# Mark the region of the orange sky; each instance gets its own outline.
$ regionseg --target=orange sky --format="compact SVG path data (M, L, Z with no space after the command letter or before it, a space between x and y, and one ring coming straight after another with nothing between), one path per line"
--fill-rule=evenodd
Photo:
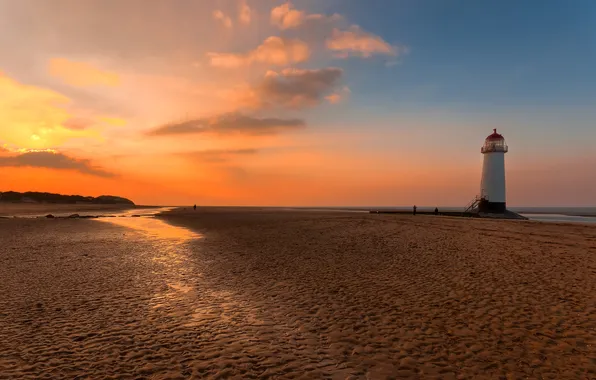
M185 6L174 7L165 2L132 0L121 2L63 0L49 1L22 0L0 2L0 34L19 42L9 55L0 56L0 153L1 191L44 191L88 195L112 194L130 198L138 204L267 205L463 205L477 193L481 163L479 148L497 120L471 129L476 120L440 117L441 110L413 116L357 105L358 88L350 84L351 62L358 62L359 70L399 70L399 63L413 53L410 47L367 31L367 25L356 25L344 15L311 9L312 1L297 2L236 0L184 2ZM524 179L538 188L549 182L548 177L523 175L533 165L520 155L511 157L516 169L510 172L509 193L519 205L534 202L524 185ZM356 110L359 120L347 123L338 116ZM467 136L454 140L447 131L457 124L458 132ZM577 157L571 157L562 167L574 167ZM580 175L569 173L570 180L577 181Z

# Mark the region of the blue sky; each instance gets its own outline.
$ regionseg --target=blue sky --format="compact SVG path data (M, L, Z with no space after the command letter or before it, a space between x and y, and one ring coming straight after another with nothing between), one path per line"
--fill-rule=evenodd
M452 103L483 106L500 105L593 105L596 99L596 77L593 70L596 65L596 3L588 1L423 1L386 1L375 0L368 2L345 1L339 4L340 10L392 43L408 44L411 51L394 70L378 70L375 76L363 71L362 76L352 79L358 86L361 94L371 101L378 97L407 102L412 92L420 88L425 89L415 102L442 105Z
M410 53L400 58L398 65L387 68L382 60L376 61L372 70L369 62L349 61L344 67L349 73L349 85L353 88L352 101L359 106L342 109L344 122L358 124L367 112L386 115L381 123L391 125L392 118L398 120L404 115L424 120L433 119L437 129L442 129L440 120L466 124L477 124L479 129L490 131L492 127L510 128L523 129L514 133L528 143L538 135L551 145L572 141L585 142L586 138L596 138L596 130L593 126L596 102L596 1L520 1L411 0L389 1L374 0L369 2L339 1L330 7L392 43L408 45Z

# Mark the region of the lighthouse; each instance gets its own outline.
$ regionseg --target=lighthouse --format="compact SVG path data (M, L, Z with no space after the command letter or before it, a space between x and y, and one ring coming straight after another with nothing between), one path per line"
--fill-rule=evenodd
M487 137L480 151L484 155L482 174L480 193L478 204L478 211L484 213L503 214L506 210L506 195L505 166L504 157L508 150L504 137L494 129L492 134Z

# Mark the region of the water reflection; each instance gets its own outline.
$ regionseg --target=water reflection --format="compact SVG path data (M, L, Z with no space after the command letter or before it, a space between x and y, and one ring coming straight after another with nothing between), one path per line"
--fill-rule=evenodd
M192 239L201 237L202 236L189 229L171 225L158 218L152 216L148 217L128 217L108 218L101 218L100 221L106 222L138 231L146 235L151 238L173 240L174 243L182 243Z
M155 207L151 208L137 208L122 210L113 213L103 214L106 215L123 217L140 216L151 216L156 215L160 213L167 212L176 208L174 207L160 207L156 208Z
M160 284L154 287L151 297L147 302L153 320L161 318L173 319L179 322L179 327L195 330L214 331L240 324L251 326L262 326L266 323L249 304L238 299L231 291L215 289L211 283L203 277L202 268L211 263L201 256L200 246L192 243L193 239L199 239L203 236L187 228L172 225L152 215L148 216L132 217L138 215L138 210L132 210L120 217L100 218L99 221L124 227L137 233L129 238L145 240L151 249L139 253L139 257L143 257L151 262L153 278L148 282ZM163 208L155 211L165 211Z
M194 286L189 283L189 279L200 277L199 273L192 271L192 267L186 264L191 254L187 243L193 239L201 238L202 236L187 228L171 225L160 219L153 216L157 211L166 211L163 209L153 210L153 215L139 217L132 217L138 214L138 210L132 210L117 217L98 219L99 221L116 225L138 232L143 238L148 240L154 248L149 251L148 259L156 264L153 274L164 282L164 286L157 291L149 302L150 307L155 310L164 308L173 313L179 313L180 302L194 297Z
M578 223L589 223L591 224L596 223L596 217L589 217L575 216L556 214L540 214L524 213L520 215L522 215L529 218L530 220L546 222L555 222Z

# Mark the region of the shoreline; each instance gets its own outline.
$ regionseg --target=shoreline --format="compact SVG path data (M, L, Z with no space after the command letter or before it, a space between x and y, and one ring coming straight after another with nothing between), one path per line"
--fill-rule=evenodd
M438 216L429 211L418 211L416 216L412 215L412 211L387 211L367 209L358 210L338 209L322 209L263 207L239 207L227 206L223 207L219 206L205 206L193 211L192 207L174 207L169 210L155 214L155 217L162 217L167 218L167 216L188 213L188 215L199 214L230 213L291 213L306 214L310 213L321 214L338 214L347 215L351 214L360 215L366 214L375 215L386 215L397 217L424 217L448 219L479 220L507 221L522 222L541 223L551 225L565 225L595 227L596 223L591 221L557 219L549 220L528 218L522 214L527 219L485 218L479 217L473 214L462 216L463 212L440 212ZM584 218L596 218L595 216L588 215L584 216L574 215L566 215L560 214L560 216L580 217ZM547 213L535 215L552 215Z
M0 202L0 217L7 218L32 217L42 217L49 214L57 216L68 216L74 214L93 216L89 213L100 212L110 213L119 212L123 212L129 210L155 209L161 207L157 206L123 205L121 204L64 204L42 203L16 203ZM100 214L95 215L99 216Z
M0 202L0 219L38 218L73 219L91 219L121 217L161 217L173 214L186 213L193 214L236 213L286 213L308 214L312 213L325 215L326 214L360 215L364 214L379 215L387 215L412 217L412 211L400 209L310 208L266 207L203 206L199 207L195 212L190 206L155 206L137 205L133 206L121 205L39 204L9 204ZM529 222L551 224L595 226L596 216L588 215L571 215L534 212L520 215ZM475 219L516 220L511 218L483 218L471 213L466 215L462 212L440 211L438 215L424 208L418 210L416 217Z
M197 210L243 211L292 211L333 212L337 211L346 212L357 212L368 213L374 211L397 213L405 213L412 212L412 208L403 206L394 207L384 206L344 207L312 207L308 206L300 207L276 206L198 206ZM596 217L596 207L513 207L508 209L509 210L519 214L537 214L544 215L553 214L567 216ZM463 207L438 207L440 213L461 214L465 211ZM435 206L421 206L417 208L418 213L434 213ZM192 210L192 206L171 206L177 208Z

